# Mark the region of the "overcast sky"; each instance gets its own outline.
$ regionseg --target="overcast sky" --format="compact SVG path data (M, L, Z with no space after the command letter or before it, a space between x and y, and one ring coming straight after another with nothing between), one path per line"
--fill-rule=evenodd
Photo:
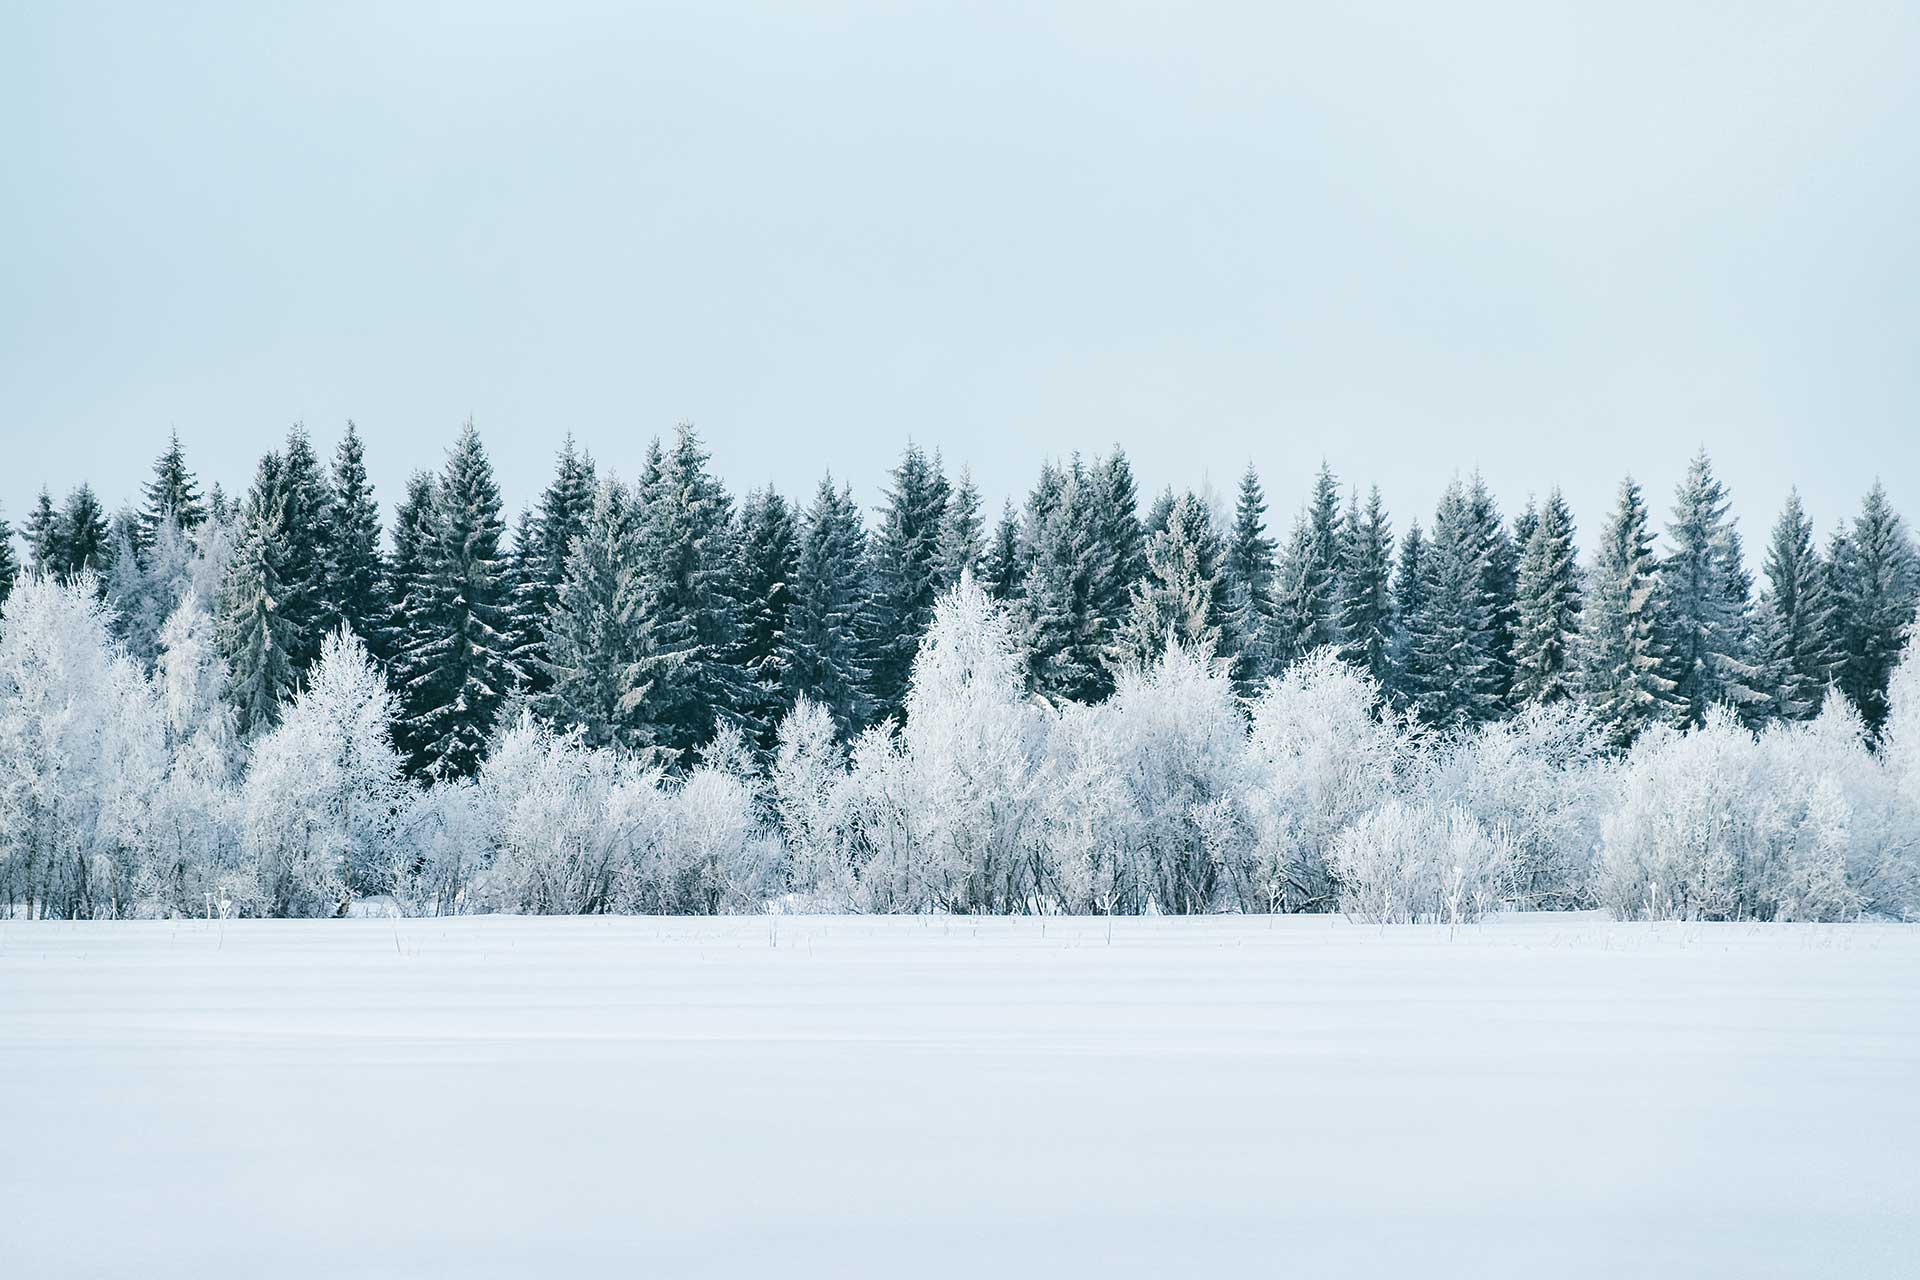
M1401 530L1457 471L1482 468L1509 510L1558 482L1590 536L1626 469L1645 480L1658 515L1693 449L1711 449L1753 544L1796 482L1824 531L1880 475L1905 512L1920 503L1920 4L1445 6L1119 5L685 5L230 5L7 5L0 29L0 505L16 524L36 491L91 480L111 505L133 497L172 426L203 476L235 490L296 418L329 450L348 416L365 431L375 480L389 506L410 469L434 465L469 414L492 450L511 509L534 497L564 431L629 477L650 435L693 420L735 492L766 482L803 494L829 466L870 505L908 437L972 467L991 504L1027 486L1043 456L1125 446L1149 491L1169 482L1229 488L1251 459L1285 525L1323 456L1344 482L1380 483Z

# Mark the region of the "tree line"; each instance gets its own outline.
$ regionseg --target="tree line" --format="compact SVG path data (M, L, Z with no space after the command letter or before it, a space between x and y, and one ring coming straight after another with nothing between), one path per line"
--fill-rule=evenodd
M1585 706L1617 749L1658 724L1697 728L1720 705L1749 727L1811 719L1838 689L1876 734L1887 714L1887 684L1920 596L1920 555L1878 482L1822 547L1796 494L1772 526L1756 583L1723 487L1702 451L1676 490L1660 547L1643 490L1629 478L1583 564L1571 512L1557 489L1508 520L1478 475L1449 483L1430 522L1395 533L1378 491L1345 493L1324 465L1283 537L1275 537L1261 480L1250 466L1226 511L1196 492L1162 492L1143 511L1125 452L1045 463L1025 502L989 520L972 480L910 445L870 525L846 485L825 477L804 504L768 488L732 498L690 427L653 442L631 483L603 472L568 440L550 481L509 532L490 459L471 422L461 430L439 474L415 473L386 530L352 423L326 465L301 427L261 458L245 494L202 493L176 436L158 459L140 502L110 515L85 483L57 506L45 490L24 523L25 565L0 536L0 593L23 571L66 579L92 571L126 650L151 672L167 615L189 593L207 609L227 672L225 694L243 739L272 728L307 679L327 634L344 625L381 666L399 699L394 738L412 777L468 778L519 708L586 741L682 769L721 726L735 726L765 757L781 719L801 696L827 709L841 740L904 712L911 670L937 598L968 571L1014 620L1026 690L1057 704L1110 698L1120 675L1178 643L1224 662L1243 701L1323 646L1378 682L1387 705L1434 729L1464 730L1565 701Z

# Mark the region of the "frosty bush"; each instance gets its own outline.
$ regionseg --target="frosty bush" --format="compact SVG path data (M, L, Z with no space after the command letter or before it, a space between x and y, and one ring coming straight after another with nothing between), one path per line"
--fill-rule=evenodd
M1513 849L1504 837L1491 834L1463 809L1391 799L1342 831L1333 843L1332 866L1339 883L1339 906L1348 915L1374 923L1443 922L1453 924L1476 920L1500 903L1513 871Z

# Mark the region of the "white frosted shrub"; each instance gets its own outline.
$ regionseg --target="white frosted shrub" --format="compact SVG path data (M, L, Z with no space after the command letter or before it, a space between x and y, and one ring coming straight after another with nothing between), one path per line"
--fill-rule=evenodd
M1338 880L1341 911L1372 923L1470 922L1498 906L1506 892L1513 866L1512 848L1503 837L1490 833L1462 808L1389 800L1359 819L1336 836L1330 861Z

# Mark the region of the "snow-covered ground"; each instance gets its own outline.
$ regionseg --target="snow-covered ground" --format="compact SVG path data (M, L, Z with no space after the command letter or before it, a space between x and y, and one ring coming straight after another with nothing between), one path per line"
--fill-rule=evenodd
M1361 927L1333 918L1119 919L1091 920L879 918L588 919L520 918L227 923L0 922L0 1270L11 1276L473 1276L1912 1275L1920 1254L1920 928L1612 924L1590 916L1529 916L1461 930Z

